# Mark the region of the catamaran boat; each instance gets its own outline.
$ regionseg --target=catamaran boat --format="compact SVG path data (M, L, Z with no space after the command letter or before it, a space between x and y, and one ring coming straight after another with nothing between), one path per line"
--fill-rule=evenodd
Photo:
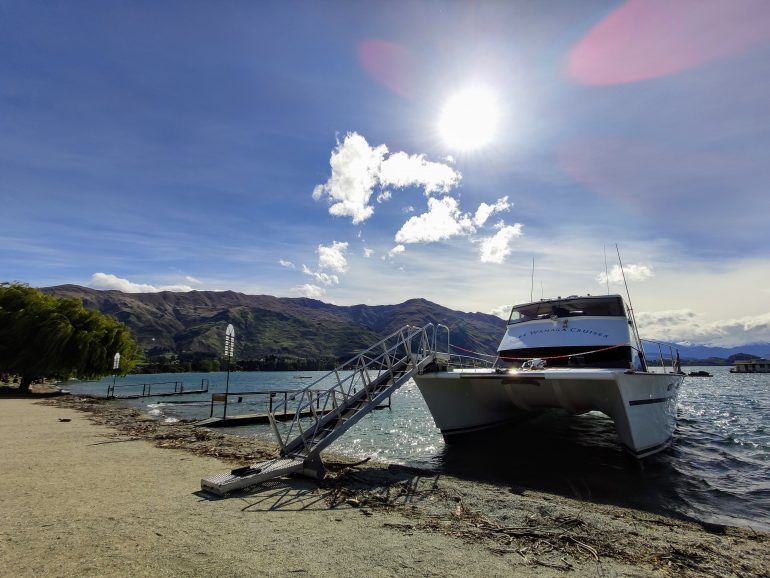
M634 457L641 458L659 452L670 444L676 421L677 396L684 377L672 352L667 367L661 351L661 371L649 371L643 345L635 325L633 313L619 294L541 300L513 307L506 330L499 345L496 359L481 367L472 366L479 363L472 357L450 353L437 355L436 360L414 379L446 441L451 443L471 433L519 422L546 410L559 409L575 415L598 410L613 419L620 442Z

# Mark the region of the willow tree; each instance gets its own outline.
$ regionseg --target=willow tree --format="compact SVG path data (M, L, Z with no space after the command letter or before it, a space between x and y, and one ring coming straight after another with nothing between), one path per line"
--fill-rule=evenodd
M86 309L78 300L57 298L20 284L0 283L0 371L13 373L21 375L20 389L28 389L33 380L45 377L64 379L74 377L85 379L94 379L112 373L114 354L121 353L119 373L124 374L134 367L137 357L137 346L128 329L116 320L97 311Z

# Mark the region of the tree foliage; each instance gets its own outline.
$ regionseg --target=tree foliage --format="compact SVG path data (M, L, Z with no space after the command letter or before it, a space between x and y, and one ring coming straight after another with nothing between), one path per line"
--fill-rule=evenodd
M125 374L133 368L137 359L137 346L129 331L123 324L97 311L87 309L77 300L56 298L21 284L0 283L0 371L21 374L21 388L28 388L32 381L43 377L93 379L112 373L114 355L119 352L121 356L119 374Z

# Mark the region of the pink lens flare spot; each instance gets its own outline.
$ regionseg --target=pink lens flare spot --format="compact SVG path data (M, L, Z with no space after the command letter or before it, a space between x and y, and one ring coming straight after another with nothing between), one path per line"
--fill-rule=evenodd
M661 77L697 67L717 59L742 52L754 46L770 41L770 2L762 0L629 0L593 27L568 55L567 70L570 77L579 82L590 85L609 85L635 82Z
M358 58L365 71L378 82L399 95L407 97L412 95L413 67L413 60L408 50L399 44L381 40L366 40L359 43L357 48Z

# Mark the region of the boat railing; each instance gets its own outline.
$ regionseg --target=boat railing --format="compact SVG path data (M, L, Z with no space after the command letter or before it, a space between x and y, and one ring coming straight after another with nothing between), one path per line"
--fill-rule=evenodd
M457 369L475 369L480 368L487 369L495 367L496 360L486 359L481 357L451 353L446 360L448 369L450 368ZM441 360L441 354L437 353L437 359Z
M640 339L644 356L646 361L647 352L644 344L650 344L657 346L658 354L658 360L662 368L664 373L681 373L679 350L676 346L670 343L646 339ZM663 354L666 350L668 355ZM668 360L668 366L665 364Z

